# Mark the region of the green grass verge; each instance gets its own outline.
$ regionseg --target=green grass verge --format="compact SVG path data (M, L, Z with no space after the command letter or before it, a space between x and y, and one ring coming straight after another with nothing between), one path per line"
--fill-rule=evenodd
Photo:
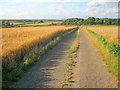
M119 45L117 45L112 42L108 42L108 40L101 35L94 32L88 29L86 29L87 31L94 35L94 37L96 37L100 42L101 40L101 42L105 47L106 48L108 49L110 53L116 55L114 56L118 57L120 49L120 47L117 46Z
M75 28L76 29L68 30L69 31L60 32L53 37L55 38L53 38L46 43L42 45L34 47L35 48L31 50L28 55L24 56L23 60L21 61L23 62L17 63L16 62L16 66L15 66L12 68L11 68L5 72L3 73L2 84L2 88L7 88L11 87L12 84L17 81L25 75L23 74L31 68L31 66L32 66L37 62L42 60L42 58L47 51L52 48L60 41L65 37L77 29Z
M120 81L120 79L118 75L120 75L118 73L120 73L120 71L118 72L118 65L120 62L120 60L118 59L120 55L120 46L119 48L117 44L116 46L113 42L110 42L100 34L98 34L94 32L93 31L86 28L85 30L88 31L85 33L87 33L89 37L92 41L96 47L98 52L99 52L100 55L103 60L107 66L109 72L110 72L115 76L117 81ZM117 84L118 86L118 83Z

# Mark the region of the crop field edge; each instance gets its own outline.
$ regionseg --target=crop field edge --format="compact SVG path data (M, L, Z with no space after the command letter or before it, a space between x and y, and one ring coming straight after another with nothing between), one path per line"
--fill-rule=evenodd
M36 49L34 49L34 50L30 52L31 53L23 58L24 60L25 61L18 64L17 65L16 67L12 68L13 69L8 72L3 74L3 79L2 77L3 81L2 84L2 88L7 88L11 87L12 84L14 84L14 82L18 81L23 75L24 77L25 72L29 70L36 62L41 61L45 53L49 51L48 50L52 48L60 41L68 35L75 31L78 27L76 28L74 28L67 31L65 31L60 34L53 39L47 43L45 44L47 45L42 45L45 47L36 47ZM42 52L39 51L42 50Z

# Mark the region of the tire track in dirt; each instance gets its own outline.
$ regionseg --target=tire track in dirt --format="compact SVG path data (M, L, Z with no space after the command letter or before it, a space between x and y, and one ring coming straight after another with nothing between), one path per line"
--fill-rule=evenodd
M74 72L74 76L73 79L75 82L72 87L73 88L117 88L116 84L116 80L115 79L112 75L112 74L107 71L107 68L104 63L101 59L96 50L96 49L92 43L89 39L85 32L81 29L80 34L80 47L78 51L76 60L77 62L76 66L73 72Z
M73 32L64 39L59 43L51 50L46 54L41 62L36 63L36 65L31 68L29 72L27 72L23 78L19 81L14 84L13 87L14 88L58 88L59 86L59 81L60 81L64 79L64 75L63 74L65 70L65 63L67 60L67 54L69 51L71 45L73 41L76 37L76 32L77 30Z

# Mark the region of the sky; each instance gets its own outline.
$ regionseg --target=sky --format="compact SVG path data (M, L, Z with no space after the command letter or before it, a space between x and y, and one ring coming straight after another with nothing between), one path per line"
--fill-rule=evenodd
M118 1L120 0L0 0L0 19L59 19L76 18L81 18L96 17L105 18L103 17L112 18L117 18L118 16Z

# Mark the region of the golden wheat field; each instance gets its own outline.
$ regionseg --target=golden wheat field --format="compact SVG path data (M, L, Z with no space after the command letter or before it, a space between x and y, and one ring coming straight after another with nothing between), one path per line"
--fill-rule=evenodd
M11 52L9 51L14 51L19 49L23 47L25 45L27 45L29 47L30 44L33 44L37 42L44 42L48 40L55 34L58 32L63 31L77 27L75 26L71 26L67 27L63 26L46 26L44 27L27 27L11 28L3 28L2 31L2 56L7 55L7 53Z
M118 35L119 32L117 31L119 31L118 26L84 26L84 27L89 29L99 34L102 34L104 37L113 42L116 44L118 44L118 41L120 38Z

